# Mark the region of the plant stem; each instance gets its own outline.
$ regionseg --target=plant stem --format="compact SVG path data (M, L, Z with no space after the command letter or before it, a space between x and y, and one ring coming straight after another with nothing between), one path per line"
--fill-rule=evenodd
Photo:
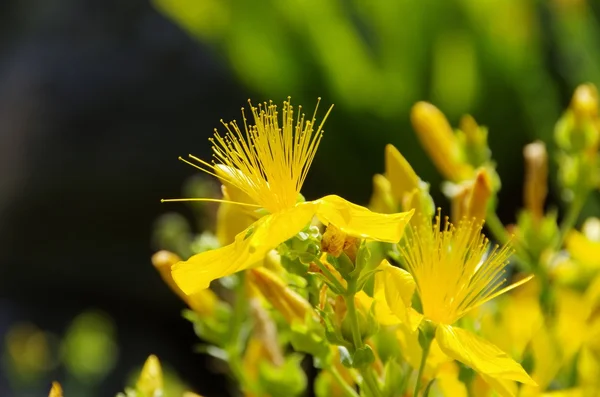
M510 236L494 210L489 210L486 215L486 225L488 229L489 229L493 236L498 242L502 244L506 244L510 240Z
M582 193L576 195L574 199L570 204L565 215L560 224L559 231L559 236L556 243L555 248L556 250L560 250L564 243L567 234L575 225L581 211L586 201L587 193Z
M326 277L335 287L339 289L339 292L343 293L347 290L346 289L341 283L335 275L330 271L328 267L319 260L319 258L315 257L314 259L314 263L316 264Z
M238 278L238 283L235 287L235 300L230 325L230 330L225 350L226 350L228 358L228 362L231 372L238 382L242 390L244 390L246 385L244 373L240 359L241 357L241 352L239 348L239 337L241 328L244 320L244 316L246 309L246 299L244 299L245 286L244 279L244 273L240 271Z
M430 349L432 340L430 338L422 349L422 355L418 373L415 387L413 395L415 397L417 397L421 386L423 374L425 368L426 362Z
M347 308L347 315L349 316L351 328L352 337L355 349L363 348L365 345L360 333L360 326L358 321L358 317L355 304L356 284L356 280L349 280L346 295L344 296ZM368 389L373 396L377 397L381 395L377 380L374 375L370 366L358 368L364 383L360 385Z
M344 393L347 397L359 397L358 393L345 381L337 369L333 364L329 369L329 370L338 383L342 388Z

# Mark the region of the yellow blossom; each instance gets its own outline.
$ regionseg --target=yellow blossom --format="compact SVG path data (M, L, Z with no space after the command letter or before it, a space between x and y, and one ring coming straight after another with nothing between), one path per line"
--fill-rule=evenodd
M183 160L189 164L220 179L227 186L234 186L248 197L238 202L232 196L231 201L203 198L178 200L217 201L253 209L262 216L245 230L236 235L232 243L219 249L201 253L172 266L173 279L185 294L189 295L208 287L211 281L257 265L267 253L298 233L316 216L325 226L331 223L350 236L387 242L398 242L402 236L406 223L410 220L412 213L382 214L374 213L363 207L351 203L337 196L327 196L314 201L304 202L300 192L322 136L322 127L324 120L316 127L316 110L312 118L307 119L304 114L294 115L294 110L289 101L284 102L281 120L276 106L272 103L250 107L255 124L249 125L243 112L243 132L235 121L224 125L228 131L223 136L216 132L213 141L213 164L193 156L189 156L195 163Z
M60 383L56 382L52 382L52 386L48 397L63 397L63 391L61 386Z
M459 142L446 118L442 112L432 104L425 102L418 102L413 107L411 111L411 122L424 148L442 175L449 180L453 182L459 182L471 177L473 173L473 168L461 158Z
M435 340L444 354L473 368L502 396L514 396L512 381L535 385L535 383L518 363L497 347L484 339L452 325L470 311L490 300L530 280L531 276L506 287L502 287L504 270L511 252L507 247L495 248L488 252L489 242L481 233L481 223L475 223L471 220L463 220L455 227L447 221L442 229L439 214L432 228L424 225L414 229L413 233L399 249L408 272L389 266L383 268L386 297L389 307L400 317L408 317L406 313L415 311L410 306L408 296L412 296L412 290L418 295L422 306L420 317L431 321L435 326ZM407 272L414 280L414 288L407 279Z

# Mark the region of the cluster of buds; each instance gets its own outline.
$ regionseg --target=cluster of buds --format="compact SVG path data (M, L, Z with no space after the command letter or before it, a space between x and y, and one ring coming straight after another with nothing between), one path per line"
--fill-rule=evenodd
M469 115L464 116L460 123L460 129L453 131L448 121L442 112L430 103L420 102L413 106L411 113L411 120L418 137L426 151L440 172L447 179L442 189L452 203L452 220L457 221L465 217L485 220L489 205L493 203L494 196L500 187L500 181L495 171L487 139L487 128L478 125L474 118Z
M598 151L600 139L600 120L598 112L598 93L596 87L592 84L583 84L576 89L569 107L564 113L556 125L555 132L555 138L559 151L558 155L559 169L559 182L562 188L563 198L567 201L572 201L578 196L586 195L590 190L600 186L600 173L598 161Z

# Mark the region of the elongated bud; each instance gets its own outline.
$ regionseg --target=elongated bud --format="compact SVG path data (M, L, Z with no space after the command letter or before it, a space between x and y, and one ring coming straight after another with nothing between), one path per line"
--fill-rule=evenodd
M370 200L369 207L372 211L382 213L393 213L397 211L397 204L392 193L392 187L390 182L384 175L378 174L373 175L373 192Z
M143 395L151 397L158 397L162 395L163 385L163 376L160 362L155 355L150 355L144 365L136 385L137 389L143 393Z
M173 279L171 273L171 267L182 259L178 255L166 250L162 250L157 252L153 255L151 259L152 263L159 273L164 282L168 285L171 290L177 294L181 299L187 302L187 297L176 284Z
M54 381L53 383L52 381L52 386L48 397L63 397L63 391L61 386L59 382Z
M465 217L469 219L475 218L479 220L484 220L486 216L487 208L489 201L493 194L493 188L491 178L486 168L482 168L477 171L474 180L457 185L450 186L450 188L446 187L446 194L451 198L452 212L452 218L454 222L458 222Z
M446 118L440 110L430 103L424 102L418 102L413 107L411 113L411 121L414 128L421 143L441 174L446 178L454 182L459 182L469 177L472 172L472 167L464 162L461 158L460 147L451 127Z
M388 144L385 149L385 176L390 181L392 194L395 200L400 203L404 198L405 194L413 191L414 189L419 187L419 178L408 162L396 148L392 145Z
M484 167L477 172L469 200L467 216L470 218L475 218L479 220L484 220L486 216L487 206L492 195L493 194L491 177Z
M544 204L547 194L548 189L547 185L548 175L548 161L546 148L544 142L537 141L525 146L523 153L525 160L525 174L523 198L524 202L524 206L526 210L530 211L536 221L543 217L544 209Z
M218 301L216 294L210 289L201 290L193 294L188 296L177 286L172 277L171 272L171 266L180 261L179 256L171 252L165 250L161 250L153 255L151 260L156 269L158 270L163 280L189 307L201 316L209 316L213 314Z
M267 360L268 362L277 366L281 366L284 362L284 357L278 342L277 327L258 299L255 298L250 300L250 310L255 322L254 334L250 341L244 356L244 365L247 372L258 368L259 364L262 360Z
M307 300L287 286L284 281L272 272L264 268L259 267L249 270L250 280L256 288L273 307L280 312L287 322L291 324L297 321L304 322L307 314L315 315L311 305Z
M491 160L491 151L488 146L487 136L488 136L487 128L478 125L475 119L470 115L464 115L460 121L460 129L457 134L464 157L464 161L475 167L483 166Z

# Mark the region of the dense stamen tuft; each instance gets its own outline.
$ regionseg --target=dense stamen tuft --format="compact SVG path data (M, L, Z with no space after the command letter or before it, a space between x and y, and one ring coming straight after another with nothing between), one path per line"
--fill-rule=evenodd
M490 242L481 232L484 223L462 218L457 227L452 225L445 216L443 229L439 210L432 228L424 224L413 228L411 235L400 247L400 251L405 260L406 265L415 280L425 316L438 323L451 324L455 322L469 311L505 292L530 280L530 277L502 289L506 281L505 269L512 251L508 246L490 248Z
M249 196L255 203L271 212L277 212L294 206L313 160L323 134L322 126L332 108L327 113L316 129L316 114L320 100L319 98L312 118L307 120L300 106L294 120L294 110L289 97L283 104L281 119L277 106L270 101L255 106L249 101L254 124L249 125L244 108L242 108L242 128L235 119L228 123L221 121L227 132L221 134L215 128L215 134L210 140L214 152L210 163L194 156L188 156L196 163L180 158L180 160L222 180L238 188ZM219 166L228 166L227 176L217 175L215 168Z

